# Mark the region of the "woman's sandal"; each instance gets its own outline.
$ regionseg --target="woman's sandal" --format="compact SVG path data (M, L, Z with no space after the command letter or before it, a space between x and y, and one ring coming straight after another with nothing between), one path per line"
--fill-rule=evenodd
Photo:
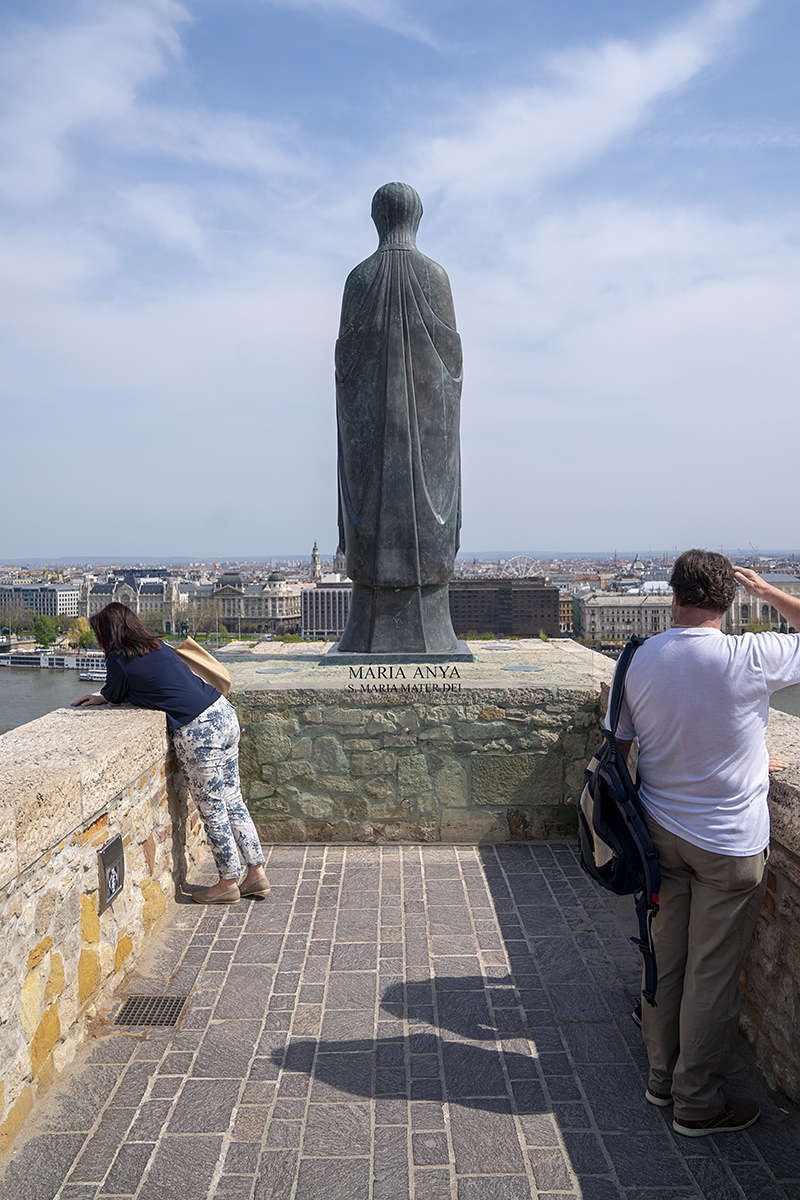
M225 891L217 894L213 896L209 896L210 888L206 888L192 893L192 898L194 902L201 904L234 904L239 902L241 894L238 887L235 885Z
M239 894L243 897L263 895L270 892L270 886L266 877L255 881L249 885L240 885L239 890Z

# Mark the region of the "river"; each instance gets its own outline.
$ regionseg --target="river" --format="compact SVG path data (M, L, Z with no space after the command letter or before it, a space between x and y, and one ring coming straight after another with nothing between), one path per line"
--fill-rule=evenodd
M76 670L0 667L0 735L36 719L55 709L69 705L73 700L99 688L103 684L81 681Z
M48 669L0 667L0 735L60 707L68 706L74 699L100 688L101 684L79 680L77 671ZM774 693L771 701L772 707L800 717L800 683Z

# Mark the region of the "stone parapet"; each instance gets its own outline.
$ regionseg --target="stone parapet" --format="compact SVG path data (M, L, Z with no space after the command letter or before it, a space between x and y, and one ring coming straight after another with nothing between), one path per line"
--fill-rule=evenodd
M767 740L770 751L790 763L789 769L773 777L770 790L771 828L770 858L767 869L767 892L742 980L743 988L742 1027L770 1084L778 1087L795 1102L800 1102L800 719L771 709Z
M233 682L232 698L244 729L240 765L244 793L263 841L418 842L473 842L573 836L577 826L576 807L584 766L598 745L613 662L570 641L529 640L469 644L474 662L418 663L322 662L325 646L275 644L229 665Z
M197 812L173 771L163 715L142 710L89 708L60 710L0 737L0 1156L22 1127L35 1099L72 1058L98 1002L119 983L174 902L176 881L198 857L204 837ZM124 888L100 914L98 850L118 834L122 838L125 866Z

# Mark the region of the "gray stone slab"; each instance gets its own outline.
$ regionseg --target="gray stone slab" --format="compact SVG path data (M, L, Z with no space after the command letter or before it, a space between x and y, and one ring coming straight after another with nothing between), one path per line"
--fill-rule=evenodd
M10 1157L6 1159L0 1178L0 1195L6 1200L52 1200L84 1144L84 1136L80 1133L51 1133L28 1140L19 1148L14 1147Z
M84 1148L70 1174L70 1182L100 1182L106 1174L131 1123L134 1113L134 1109L118 1109L107 1111L102 1117L97 1129L85 1144Z
M660 1112L644 1100L644 1084L638 1071L634 1067L611 1065L591 1065L579 1067L579 1075L583 1085L598 1128L603 1131L643 1132L664 1132L664 1123Z
M166 1130L169 1134L185 1133L225 1133L229 1127L234 1106L237 1100L240 1086L239 1079L223 1079L215 1078L212 1083L205 1080L190 1079L186 1081L176 1102Z
M154 1154L151 1167L139 1193L139 1200L163 1200L167 1195L173 1200L197 1200L208 1193L221 1148L223 1139L216 1137L186 1136L173 1137L165 1136L160 1141Z
M442 1051L444 1075L447 1092L450 1099L458 1099L470 1097L507 1096L506 1082L499 1053L460 1042L442 1042Z
M459 1175L470 1174L486 1175L515 1173L520 1174L524 1172L524 1162L513 1120L508 1119L510 1112L488 1112L479 1108L472 1109L451 1105L451 1131L456 1169Z
M369 1200L370 1184L370 1160L353 1158L347 1160L326 1158L302 1158L300 1164L295 1200L361 1200Z
M136 1142L122 1145L103 1183L103 1191L109 1194L134 1194L138 1188L155 1147L155 1143Z
M358 1156L369 1156L371 1148L370 1109L368 1103L345 1103L313 1104L309 1106L304 1143L304 1154L312 1153L316 1156L331 1158Z
M311 1095L312 1102L321 1103L326 1100L341 1101L346 1094L355 1098L372 1096L374 1064L371 1048L355 1052L326 1047L324 1043L316 1060Z
M58 1086L53 1096L50 1109L42 1118L42 1128L56 1132L89 1131L96 1121L98 1112L105 1104L119 1080L121 1063L117 1066L104 1064L100 1066L88 1066L81 1074L81 1086L77 1087L65 1082Z
M414 1186L414 1195L422 1200L451 1200L452 1192L451 1176L449 1171L440 1168L436 1169L429 1169L415 1168L413 1172Z
M262 965L238 964L231 966L219 996L214 1015L216 1020L258 1018L263 1017L275 972L273 967Z
M449 1149L447 1135L443 1132L426 1131L412 1134L412 1150L414 1166L420 1166L447 1165L449 1160Z
M501 1175L494 1177L477 1176L460 1178L458 1182L458 1200L530 1200L532 1194L528 1178L524 1175Z
M146 1142L155 1141L165 1126L171 1107L170 1099L150 1099L143 1102L139 1109L126 1137L126 1142Z
M226 1020L209 1025L191 1069L193 1078L215 1078L236 1077L241 1079L247 1072L261 1033L261 1020Z
M253 1200L289 1200L295 1182L299 1158L298 1152L294 1150L266 1150L262 1155L253 1193Z
M214 1193L214 1200L251 1200L253 1191L254 1181L252 1176L222 1175Z
M266 1148L291 1148L300 1149L303 1137L303 1124L301 1120L281 1121L273 1118L267 1127L265 1143Z
M636 1187L641 1188L663 1186L665 1180L669 1180L671 1186L678 1187L692 1182L672 1135L664 1130L660 1133L606 1134L603 1139L615 1171L623 1187Z

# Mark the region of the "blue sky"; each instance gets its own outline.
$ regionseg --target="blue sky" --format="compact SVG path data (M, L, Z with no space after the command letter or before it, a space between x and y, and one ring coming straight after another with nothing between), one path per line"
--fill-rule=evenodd
M737 547L800 548L796 501L800 295L800 85L797 0L494 0L20 0L6 0L0 12L0 392L5 506L0 557L85 555L218 557L334 550L336 539L334 347L344 278L377 244L368 209L375 188L396 178L417 187L425 209L417 244L450 273L465 359L462 423L464 549Z

